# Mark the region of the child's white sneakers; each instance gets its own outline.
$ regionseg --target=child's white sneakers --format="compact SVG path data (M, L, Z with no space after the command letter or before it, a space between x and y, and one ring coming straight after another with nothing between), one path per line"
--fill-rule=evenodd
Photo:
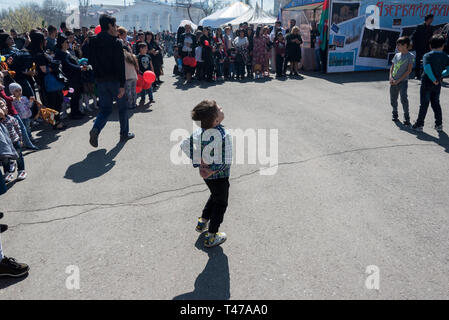
M205 247L209 247L208 248L217 246L225 242L227 238L226 234L223 232L218 232L214 234L212 234L208 232L209 233L206 233L205 241L204 243Z

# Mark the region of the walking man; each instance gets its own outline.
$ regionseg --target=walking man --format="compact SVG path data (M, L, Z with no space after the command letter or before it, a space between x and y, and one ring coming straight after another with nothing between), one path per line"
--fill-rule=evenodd
M123 48L121 41L117 37L117 32L116 19L110 15L102 14L99 20L101 28L101 32L95 37L90 40L89 47L89 61L93 67L99 99L99 105L100 111L90 132L90 144L94 147L98 147L98 136L106 124L111 113L114 99L118 107L120 127L120 141L124 142L130 139L134 138L135 134L129 132L129 123L127 106L125 96L125 66Z

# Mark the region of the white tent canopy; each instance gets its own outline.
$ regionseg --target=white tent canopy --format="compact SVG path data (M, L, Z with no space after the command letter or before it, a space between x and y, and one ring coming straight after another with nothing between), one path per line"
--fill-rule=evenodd
M247 22L249 24L253 24L257 26L258 24L271 25L275 24L277 20L277 18L263 11L257 3L256 2L256 7L249 10L246 13L239 17L231 21L226 23L226 24L230 24L233 26L237 26L241 23Z
M182 26L183 28L186 24L190 24L192 28L192 32L197 29L197 25L195 25L192 21L188 20L182 20L178 28Z
M199 21L199 25L206 27L217 28L243 15L251 9L249 6L241 2L237 2L225 8L221 9L206 17Z

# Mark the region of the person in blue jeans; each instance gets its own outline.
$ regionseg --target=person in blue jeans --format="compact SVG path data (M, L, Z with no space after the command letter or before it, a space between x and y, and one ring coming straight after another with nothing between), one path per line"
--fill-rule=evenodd
M119 111L120 133L120 141L124 142L135 137L135 134L129 132L129 121L128 112L125 94L125 83L126 79L125 72L125 63L122 43L117 37L117 33L116 19L108 14L102 14L99 20L102 31L96 36L90 40L89 47L89 55L88 59L93 67L99 100L99 106L100 110L93 127L90 132L90 144L94 147L98 147L98 137L101 131L105 126L112 111L113 101L115 100Z
M442 112L440 103L441 79L449 74L449 56L443 51L445 43L445 38L441 35L434 35L430 41L430 46L432 51L424 55L423 61L424 71L422 75L420 94L420 106L418 118L412 128L417 131L423 131L424 122L427 112L430 103L435 115L435 128L438 132L443 130L442 119Z

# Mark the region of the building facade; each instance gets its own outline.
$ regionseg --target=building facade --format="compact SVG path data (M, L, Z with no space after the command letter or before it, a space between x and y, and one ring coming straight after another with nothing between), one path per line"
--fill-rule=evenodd
M175 32L182 20L190 20L196 24L205 16L203 11L198 5L194 4L188 9L186 3L171 3L154 0L135 0L134 4L125 6L109 5L89 5L83 6L73 9L66 21L69 28L77 28L84 26L98 25L100 15L106 13L116 17L117 21L117 25L122 26L129 30L134 30L132 29L157 32L167 30Z
M172 4L147 0L136 0L135 4L127 7L114 14L117 20L117 24L131 30L136 29L149 30L153 32L157 32L167 30L175 32L182 20L190 20L196 24L205 16L203 10L197 6L193 6L188 9L185 5L179 4Z

